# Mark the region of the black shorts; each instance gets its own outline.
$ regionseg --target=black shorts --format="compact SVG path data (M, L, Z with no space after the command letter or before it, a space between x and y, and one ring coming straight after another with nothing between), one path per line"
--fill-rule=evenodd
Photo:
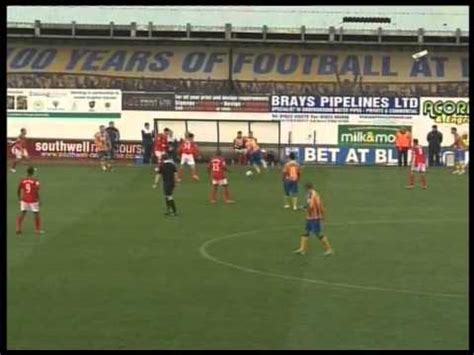
M175 185L173 184L168 184L164 183L163 185L163 189L165 196L172 196Z

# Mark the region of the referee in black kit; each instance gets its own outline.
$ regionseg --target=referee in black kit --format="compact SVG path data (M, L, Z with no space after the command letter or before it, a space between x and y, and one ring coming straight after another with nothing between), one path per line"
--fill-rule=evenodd
M158 170L158 178L152 188L156 188L161 176L163 180L163 188L167 209L166 216L177 216L176 205L173 196L173 191L177 183L178 179L177 169L176 165L173 160L168 157L167 153L162 156L163 161Z

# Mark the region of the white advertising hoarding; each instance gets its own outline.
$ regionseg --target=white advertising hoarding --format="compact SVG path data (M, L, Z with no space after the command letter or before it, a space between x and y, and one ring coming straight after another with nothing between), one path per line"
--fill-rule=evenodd
M435 123L444 136L443 146L451 144L450 127L457 127L459 133L469 133L469 98L448 98L424 97L420 98L354 97L314 97L272 96L268 112L226 112L159 110L121 111L121 91L114 90L9 89L7 101L8 109L8 136L15 136L23 126L28 129L30 136L40 138L60 138L81 139L90 138L105 120L121 119L115 122L123 139L141 140L140 130L145 122L153 123L154 119L166 120L170 119L184 127L184 120L264 120L281 122L281 143L288 144L291 136L291 144L311 144L336 145L340 143L339 135L345 129L355 130L354 126L360 125L359 135L373 132L380 135L380 131L402 126L408 127L422 145L427 145L426 136ZM216 126L214 122L201 123L198 131L207 130L214 136ZM220 132L221 136L230 137L236 133L232 125L227 125L224 132ZM185 132L174 131L179 136Z
M9 118L21 117L42 118L57 118L61 119L76 118L95 118L118 119L121 117L122 104L121 90L87 90L77 89L73 90L59 89L7 89L7 113Z

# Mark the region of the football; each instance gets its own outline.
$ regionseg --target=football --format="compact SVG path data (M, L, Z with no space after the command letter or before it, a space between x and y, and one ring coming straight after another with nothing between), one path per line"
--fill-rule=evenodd
M247 170L249 171L246 171L246 176L250 177L251 175L252 177L253 173L251 170Z

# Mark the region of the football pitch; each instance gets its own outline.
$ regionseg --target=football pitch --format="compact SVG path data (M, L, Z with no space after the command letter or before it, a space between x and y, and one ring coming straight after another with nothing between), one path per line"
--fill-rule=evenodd
M151 189L153 175L147 167L118 167L114 173L104 173L95 167L39 165L37 175L41 183L42 215L45 234L36 240L31 214L26 218L22 237L15 236L16 186L26 169L22 165L16 174L8 173L7 349L467 349L468 342L468 177L452 175L445 169L429 170L427 174L428 190L405 190L407 169L348 167L343 168L305 167L302 181L313 181L325 204L327 213L323 228L334 248L336 255L324 257L318 240L311 238L308 256L293 255L304 227L304 212L284 210L280 170L271 170L257 177L246 177L243 168L232 168L229 177L234 205L209 204L209 188L204 167L200 167L201 182L193 182L188 174L175 192L179 217L165 217L162 189ZM305 196L300 185L300 205Z

